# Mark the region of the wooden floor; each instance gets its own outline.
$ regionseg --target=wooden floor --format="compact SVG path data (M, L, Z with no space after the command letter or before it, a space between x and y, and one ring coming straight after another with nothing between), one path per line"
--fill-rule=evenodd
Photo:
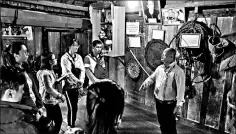
M119 134L161 134L161 133L157 119L155 115L151 114L140 109L130 104L126 104L125 106L124 115L122 119L122 122L117 129L118 133ZM84 116L86 116L85 110L86 106L85 108L86 97L84 97L79 100L78 105L79 111L78 109L76 124L77 127L84 128L86 122ZM214 134L210 132L205 132L202 130L183 125L178 122L177 123L177 130L179 134ZM67 108L66 103L61 103L61 107L63 115L63 123L60 134L61 133L62 134L66 131L67 127L67 119L66 121L67 113Z

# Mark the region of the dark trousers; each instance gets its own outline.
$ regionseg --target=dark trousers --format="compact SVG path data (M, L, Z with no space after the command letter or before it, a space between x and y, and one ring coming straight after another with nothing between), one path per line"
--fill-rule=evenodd
M79 94L78 89L70 89L64 92L66 98L68 110L67 118L68 124L71 127L75 127L75 124L78 107L77 104L78 104Z
M174 109L176 105L176 101L170 102L164 101L160 101L155 98L156 102L156 108L158 120L159 121L160 127L162 134L177 134L176 125L175 115L173 113Z
M55 124L54 131L53 133L58 134L59 134L61 128L62 122L62 114L59 104L53 105L49 104L45 104L45 107L47 111L47 117L52 120L53 120Z

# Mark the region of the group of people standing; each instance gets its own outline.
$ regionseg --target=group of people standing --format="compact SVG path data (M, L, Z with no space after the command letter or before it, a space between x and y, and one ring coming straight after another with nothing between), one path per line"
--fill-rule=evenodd
M98 40L93 41L92 46L92 52L83 59L77 52L80 45L74 38L70 43L66 52L60 59L60 65L62 73L59 79L52 68L58 63L56 57L51 51L41 56L41 61L40 68L35 75L27 65L28 55L27 45L21 42L14 42L3 52L1 60L1 68L0 73L1 79L0 83L1 111L0 131L4 133L49 133L59 133L62 125L62 114L59 103L66 101L68 109L67 119L69 128L74 128L78 109L77 104L80 97L86 94L88 95L86 103L88 116L88 123L86 131L90 134L100 133L102 134L114 132L114 122L109 123L113 125L109 125L105 122L115 121L123 112L124 104L124 90L114 82L107 79L108 77L107 65L101 53L102 51L103 43ZM83 86L84 88L85 75L89 79L89 83L85 94ZM119 106L111 110L103 106L112 107L112 105ZM62 84L62 93L57 88L59 84ZM99 120L101 124L96 126L98 122L94 120ZM101 110L107 114L99 112Z
M65 54L60 58L60 65L62 73L59 79L52 68L57 64L56 56L51 52L41 55L41 63L40 68L34 76L31 69L27 66L28 53L27 46L21 42L14 42L3 52L1 60L0 75L0 91L1 103L0 133L18 133L27 134L50 133L59 133L62 125L62 114L59 103L66 101L68 109L67 119L69 128L74 128L75 124L78 107L77 108L78 99L85 94L87 94L86 107L87 118L88 122L84 131L87 134L115 134L116 131L114 127L123 114L124 106L124 90L114 82L108 79L108 72L106 62L102 54L103 43L98 40L92 41L92 52L83 58L77 52L80 45L74 38L69 44L70 44ZM139 90L145 89L154 84L154 93L156 104L156 109L160 128L163 134L177 134L176 125L175 114L180 112L184 102L185 86L185 72L180 68L176 62L176 50L172 48L168 48L163 51L162 60L163 64L157 67L155 71L144 81ZM86 76L89 80L89 85L86 89L87 93L84 93L84 84ZM57 88L59 83L62 83L62 93Z

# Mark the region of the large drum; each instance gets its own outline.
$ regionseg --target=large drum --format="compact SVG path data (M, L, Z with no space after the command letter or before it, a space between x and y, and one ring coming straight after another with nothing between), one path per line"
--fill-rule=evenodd
M164 50L164 49L168 48L168 46L164 41L157 39L151 39L153 40L149 41L145 49L145 59L149 68L153 71L162 63L161 61L161 57L162 53Z

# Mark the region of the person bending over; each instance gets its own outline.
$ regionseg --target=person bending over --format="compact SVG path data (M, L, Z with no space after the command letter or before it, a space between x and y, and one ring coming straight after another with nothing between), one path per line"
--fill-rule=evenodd
M86 105L88 116L88 122L86 132L86 134L115 134L118 132L116 132L114 124L118 121L118 118L121 118L123 113L124 107L124 90L114 82L110 80L102 80L93 84L88 87L87 98Z

